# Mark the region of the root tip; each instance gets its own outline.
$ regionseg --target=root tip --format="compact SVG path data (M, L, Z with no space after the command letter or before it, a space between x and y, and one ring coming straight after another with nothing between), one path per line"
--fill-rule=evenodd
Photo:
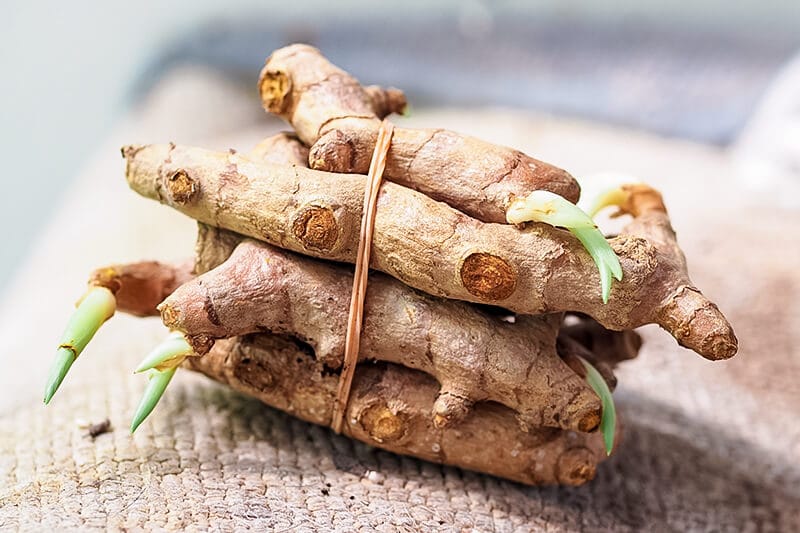
M738 350L738 341L730 324L714 303L705 298L697 289L684 285L665 308L659 323L676 338L679 344L694 351L709 360L723 360L728 359L735 355Z
M710 359L717 360L724 360L733 357L738 351L738 340L731 330L728 335L717 336L712 339L706 352Z
M433 409L433 422L436 427L441 429L452 425L464 419L471 409L472 403L467 397L450 392L443 391L439 395L434 404Z

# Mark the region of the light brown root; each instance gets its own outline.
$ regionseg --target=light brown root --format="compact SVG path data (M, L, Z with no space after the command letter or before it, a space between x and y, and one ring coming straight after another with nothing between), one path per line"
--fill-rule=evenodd
M592 354L587 360L594 363L592 358L613 368L619 363L636 357L642 345L641 335L632 330L615 331L607 329L596 321L588 317L582 317L577 323L570 325L563 325L559 333L559 338L568 337L578 342Z
M501 306L523 315L570 311L588 314L609 329L624 330L655 322L669 331L683 344L712 360L733 356L737 343L730 326L714 305L694 290L682 289L690 284L684 259L666 213L660 209L642 209L620 236L609 241L620 258L624 279L613 286L608 305L602 303L598 273L594 263L577 239L567 232L540 223L521 230L510 225L482 223L420 193L392 183L385 183L379 195L371 267L383 271L412 287L439 296ZM124 148L127 160L127 178L132 188L141 194L163 202L200 221L226 228L290 250L329 260L353 262L358 244L365 178L359 175L333 174L254 161L232 154L168 145ZM189 201L181 194L185 187L175 190L176 176L196 186Z
M660 193L647 185L632 185L627 187L628 200L620 209L619 214L629 214L634 217L631 223L623 230L623 234L646 235L664 258L662 262L665 266L660 273L661 285L667 289L662 300L654 311L652 320L671 333L681 345L703 355L710 360L721 360L731 358L738 351L738 341L731 326L715 304L706 298L692 283L689 277L685 256L679 247L667 211Z
M291 133L283 132L267 138L266 138L259 143L249 152L248 157L257 161L262 161L275 164L292 165L306 167L308 159L308 148L304 146L297 136Z
M264 108L291 123L300 138L310 147L309 164L311 168L341 173L367 173L381 118L391 111L398 112L405 108L405 99L399 91L362 87L357 80L325 59L317 49L306 45L293 45L275 51L267 60L261 74L259 87ZM566 171L528 156L518 151L446 130L426 130L397 128L387 162L386 179L420 191L483 221L505 223L506 206L514 197L525 196L535 190L548 190L575 202L579 195L579 185Z
M460 421L474 403L488 399L515 409L521 421L528 426L542 425L587 431L594 429L599 421L600 402L589 386L559 358L554 347L560 316L520 317L516 324L508 324L465 303L429 297L383 275L371 275L366 300L359 361L376 360L391 362L426 372L440 382L443 401L437 402L435 414L440 425ZM226 262L177 289L160 307L163 321L170 328L186 333L200 354L213 340L264 331L297 337L310 345L321 368L339 369L342 365L352 269L306 259L256 241L247 240L238 245ZM201 234L206 245L213 245L207 230Z
M89 285L106 287L113 293L116 299L116 310L137 316L156 316L160 313L156 308L162 301L178 287L194 278L192 261L176 265L166 264L152 261L115 265L97 269L90 276Z
M352 398L345 416L344 434L366 443L386 450L427 460L491 474L533 485L561 484L580 485L592 479L605 455L601 436L597 433L588 434L550 428L530 428L527 432L520 429L513 411L497 404L479 403L455 426L438 427L430 415L439 391L436 381L424 373L392 364L365 364L355 376ZM188 360L185 365L233 388L304 420L326 426L330 424L338 376L323 372L298 344L290 340L264 334L217 342L209 355Z

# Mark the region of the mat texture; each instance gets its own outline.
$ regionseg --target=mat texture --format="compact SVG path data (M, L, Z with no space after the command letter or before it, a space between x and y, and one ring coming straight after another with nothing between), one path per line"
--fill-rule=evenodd
M414 124L447 126L518 147L578 174L613 169L640 176L663 189L696 283L728 314L742 342L740 354L730 362L710 363L679 347L656 327L642 328L646 343L640 358L620 367L617 399L625 431L616 456L600 466L596 480L581 488L535 488L386 453L301 422L186 371L178 374L157 409L132 438L126 430L145 381L130 373L135 364L165 333L158 320L115 317L99 334L75 366L50 407L42 407L40 396L55 340L92 267L139 258L177 259L192 253L193 223L126 190L118 148L122 143L167 141L246 149L281 125L263 120L254 98L206 72L182 71L167 79L112 137L86 169L2 302L0 324L5 370L0 376L0 528L30 531L107 529L328 531L518 531L792 531L800 528L800 384L800 298L798 212L769 208L768 198L738 194L729 184L730 160L723 150L604 127L507 112L418 112ZM85 425L110 418L110 431L91 438Z

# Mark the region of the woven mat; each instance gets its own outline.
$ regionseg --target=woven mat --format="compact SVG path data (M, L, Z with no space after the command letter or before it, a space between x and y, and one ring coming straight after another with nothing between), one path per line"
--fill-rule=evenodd
M145 383L130 370L165 333L158 320L117 316L104 327L73 369L49 408L42 407L40 396L55 341L91 269L102 264L144 258L177 259L192 253L194 223L127 191L117 150L122 143L172 140L223 149L232 146L245 149L281 126L261 119L255 100L210 74L192 71L169 77L97 153L2 301L0 324L5 370L0 376L0 528L32 531L106 529L421 531L435 530L670 531L792 531L800 528L800 384L800 279L799 214L762 207L762 199L738 196L726 182L731 169L721 150L597 126L501 112L418 112L414 124L447 126L518 147L580 173L616 168L640 176L663 188L696 283L728 313L741 340L741 353L731 362L711 363L677 347L670 337L653 327L642 328L647 343L639 359L620 367L617 398L626 433L615 457L602 465L594 482L580 488L535 488L382 452L297 420L186 371L178 374L157 409L132 438L126 430ZM83 425L109 418L112 430L92 439Z

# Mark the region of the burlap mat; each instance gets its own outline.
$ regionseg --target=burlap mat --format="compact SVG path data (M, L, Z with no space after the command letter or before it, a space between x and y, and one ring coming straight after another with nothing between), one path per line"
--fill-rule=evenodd
M616 456L600 467L596 480L581 488L535 488L381 452L304 423L185 371L176 377L158 408L132 438L126 429L145 382L130 369L165 332L158 321L116 317L95 338L48 409L39 398L56 340L90 269L101 264L143 258L176 259L192 253L193 223L126 190L117 149L122 143L172 140L221 148L245 148L280 125L262 121L255 99L207 73L182 72L166 81L99 152L69 196L5 298L0 314L4 369L0 376L0 528L32 531L106 529L425 531L429 530L678 531L793 531L800 528L800 384L800 303L798 214L764 208L764 200L737 194L727 181L730 171L727 155L718 150L601 127L498 112L464 115L457 112L423 113L413 119L418 124L448 126L518 147L580 173L607 169L626 170L663 187L697 284L728 313L741 339L741 352L732 362L710 363L680 348L657 328L643 328L646 344L640 358L621 367L617 397L626 432ZM81 421L96 422L110 417L111 431L91 439Z

